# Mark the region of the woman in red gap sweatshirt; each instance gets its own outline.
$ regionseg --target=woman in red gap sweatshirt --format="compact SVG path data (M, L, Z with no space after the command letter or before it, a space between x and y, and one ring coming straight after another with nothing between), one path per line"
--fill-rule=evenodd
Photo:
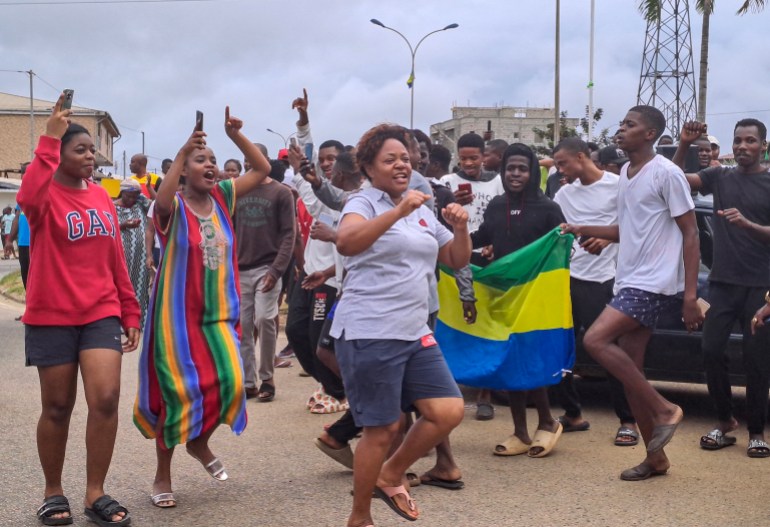
M24 315L26 365L37 367L40 379L42 410L37 429L37 444L45 481L45 501L36 514L44 525L72 524L70 508L63 491L61 479L70 419L76 397L78 368L81 370L88 410L86 437L87 459L87 485L85 495L85 515L99 525L127 526L131 520L127 510L105 493L103 487L113 451L117 427L122 353L133 351L138 345L140 310L127 272L114 204L103 188L88 181L94 167L94 144L86 128L69 122L70 110L62 110L63 94L57 102L18 193L18 202L28 219L31 231L31 256L26 311ZM121 344L121 327L128 339Z

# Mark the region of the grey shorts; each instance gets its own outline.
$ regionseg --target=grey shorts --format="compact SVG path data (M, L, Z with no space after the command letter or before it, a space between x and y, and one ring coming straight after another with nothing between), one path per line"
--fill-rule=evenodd
M117 317L109 317L79 326L51 326L25 325L25 346L26 366L32 366L45 367L78 362L80 351L91 349L109 349L122 353L121 336L122 332L120 321Z
M683 295L664 295L633 288L624 288L619 290L610 302L610 306L638 322L643 326L653 329L657 326L660 319L676 311L681 312L683 299Z
M415 411L414 402L423 399L446 398L462 398L461 393L444 359L442 352L431 335L415 341L374 339L346 340L344 334L336 342L335 348L352 414L356 425L361 427L390 425L398 421L402 412Z

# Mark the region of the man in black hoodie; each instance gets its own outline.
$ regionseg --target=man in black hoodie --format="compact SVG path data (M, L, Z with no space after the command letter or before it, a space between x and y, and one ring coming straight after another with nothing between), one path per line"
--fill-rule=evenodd
M492 199L485 211L481 225L471 236L474 248L492 245L495 260L505 256L537 240L565 221L559 205L547 198L540 189L540 173L538 160L530 148L520 143L514 143L505 150L501 164L504 193ZM562 425L551 415L547 387L528 391L509 391L509 402L514 423L514 434L495 447L494 455L508 456L526 453L531 457L543 457L552 451L562 431ZM537 407L539 421L534 440L529 437L526 421L526 407L528 395Z

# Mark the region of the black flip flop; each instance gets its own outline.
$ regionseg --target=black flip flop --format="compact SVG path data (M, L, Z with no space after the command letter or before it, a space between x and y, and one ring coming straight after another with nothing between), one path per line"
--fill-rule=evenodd
M37 510L37 517L43 525L49 526L68 525L73 523L73 520L68 500L64 495L54 495L45 499L42 506ZM71 514L67 517L53 518L54 514L66 513Z
M433 486L443 488L449 490L460 490L464 488L464 482L461 480L447 480L439 478L425 474L423 474L420 479L422 485Z
M583 422L577 425L571 424L569 420L566 416L561 416L556 419L562 424L564 433L586 431L590 429L590 422L584 420Z

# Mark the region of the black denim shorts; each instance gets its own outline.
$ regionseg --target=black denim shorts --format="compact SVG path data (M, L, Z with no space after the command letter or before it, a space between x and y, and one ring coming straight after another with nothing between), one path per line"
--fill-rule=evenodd
M78 362L80 351L91 349L109 349L122 353L121 336L122 332L119 317L109 317L79 326L51 326L25 325L25 347L26 365L43 367Z

